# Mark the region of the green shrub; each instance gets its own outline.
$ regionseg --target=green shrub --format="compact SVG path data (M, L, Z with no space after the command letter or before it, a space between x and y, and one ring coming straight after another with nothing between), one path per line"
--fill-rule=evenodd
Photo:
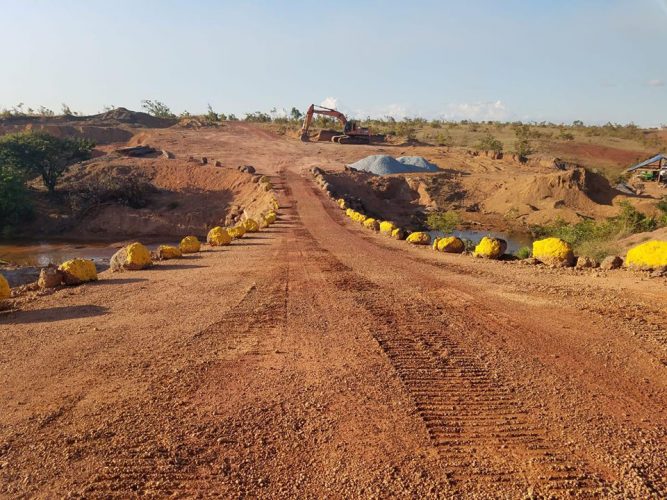
M525 161L534 151L529 140L526 138L519 138L515 143L514 148L516 153L522 161Z
M572 224L559 220L547 225L531 227L531 231L536 238L555 237L561 238L572 245L576 253L597 258L603 257L614 252L614 240L636 233L652 231L658 228L664 222L657 218L641 213L628 202L622 202L619 214L603 221L588 219Z
M270 123L272 120L270 115L263 112L257 111L253 113L246 113L244 120L248 122Z
M446 211L444 212L432 212L427 216L426 225L430 230L439 231L446 233L450 233L457 228L460 222L460 217L456 212L450 211Z
M81 182L69 192L69 201L71 209L75 214L80 215L97 206L107 203L115 203L137 209L146 207L149 202L149 195L156 190L146 175L140 172L136 172L129 175L121 175L105 172ZM169 210L178 207L178 202L173 202L168 205Z
M663 214L667 215L667 196L665 196L658 202L657 207Z
M520 248L516 251L514 255L519 259L526 259L530 257L532 253L532 251L531 247L525 246Z
M496 153L501 153L503 150L503 145L501 141L497 139L491 134L487 134L477 143L477 149L484 151L492 151Z

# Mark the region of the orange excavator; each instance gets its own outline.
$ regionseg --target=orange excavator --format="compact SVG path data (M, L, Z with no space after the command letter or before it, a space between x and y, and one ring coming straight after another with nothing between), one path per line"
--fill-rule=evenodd
M313 120L313 115L316 114L333 117L339 120L343 126L343 133L334 132L334 133L324 131L318 136L318 140L330 140L333 142L343 144L369 144L371 137L369 129L360 127L355 121L348 121L344 114L334 109L318 106L311 104L306 113L303 125L301 131L301 141L308 141L309 137L308 132Z

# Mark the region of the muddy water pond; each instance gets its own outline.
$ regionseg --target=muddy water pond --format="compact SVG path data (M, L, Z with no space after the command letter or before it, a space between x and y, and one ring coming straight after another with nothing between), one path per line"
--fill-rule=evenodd
M21 266L43 267L52 264L58 265L67 260L74 258L85 258L93 260L101 264L108 263L110 258L123 244L119 243L87 243L55 242L13 242L9 243L0 243L0 260Z
M507 242L507 253L512 254L522 247L526 246L530 247L532 245L533 239L529 233L509 233L490 231L466 230L456 230L451 233L447 234L456 236L464 240L469 240L476 244L485 236L489 236L502 239ZM432 238L445 236L444 232L438 231L429 231Z
M99 272L105 270L109 267L109 260L117 250L130 242L77 242L55 241L13 241L11 242L0 242L0 272L9 282L12 287L17 286L35 281L39 275L40 269L51 264L58 265L69 259L78 258L86 258L94 261ZM152 250L165 241L158 243L145 243Z

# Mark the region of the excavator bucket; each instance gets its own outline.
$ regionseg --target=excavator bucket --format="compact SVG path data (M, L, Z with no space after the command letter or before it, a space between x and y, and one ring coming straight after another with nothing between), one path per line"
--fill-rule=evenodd
M333 137L341 135L340 134L340 132L333 130L322 130L318 133L317 137L317 141L330 142L332 141Z

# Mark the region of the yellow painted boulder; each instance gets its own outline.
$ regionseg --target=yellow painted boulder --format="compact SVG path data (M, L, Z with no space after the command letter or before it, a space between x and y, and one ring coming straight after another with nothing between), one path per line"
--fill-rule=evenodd
M438 251L446 253L462 253L465 249L465 245L463 241L459 238L455 236L437 238L437 246L434 248Z
M146 246L138 242L134 242L126 247L127 251L126 263L128 269L142 269L152 264L150 252Z
M432 249L437 251L438 249L438 242L439 242L441 238L437 237L433 239L432 244Z
M273 211L271 211L265 215L264 218L264 219L268 226L269 225L273 224L276 220L277 218L277 214Z
M391 235L392 238L397 240L401 240L405 239L405 231L401 228L394 228L396 229L392 230Z
M231 244L232 238L227 230L219 226L216 226L209 231L207 237L207 243L212 246L223 246Z
M348 208L346 211L346 215L351 219L356 222L363 224L367 217L363 214L357 211Z
M238 225L236 226L231 228L227 228L228 235L229 234L232 238L233 239L239 239L243 237L245 235L246 231L245 227L242 225Z
M625 266L632 268L649 270L667 266L667 241L651 240L631 248L627 253L625 261Z
M246 231L250 233L257 232L259 231L259 224L253 219L247 219L242 222L242 224Z
M431 236L426 232L418 231L412 233L408 236L406 242L417 245L429 245L431 241Z
M159 259L164 260L176 259L182 257L182 253L179 247L168 245L160 245L157 250L157 255Z
M347 203L344 198L341 198L335 201L342 210L346 210L348 208Z
M364 220L363 225L368 229L374 230L375 231L379 231L380 224L379 223L376 219L372 218L368 218Z
M397 230L397 227L393 222L389 221L383 221L381 222L380 223L380 229L379 229L382 234L391 235L396 228Z
M192 253L196 253L200 251L201 247L201 243L196 236L187 236L182 239L179 245L180 249L183 254Z
M505 253L507 246L506 242L502 239L490 237L483 237L479 244L475 248L473 256L491 259L498 259Z
M551 237L533 242L532 249L532 257L549 266L558 267L569 267L575 265L575 259L573 250L570 244L559 238Z
M135 242L124 247L114 254L110 261L110 267L112 271L133 270L138 270L146 268L152 264L152 260L150 252L144 245L138 242Z
M11 292L10 287L8 282L4 276L0 274L0 300L6 299L10 298L11 294Z
M98 280L97 271L94 263L92 260L76 258L76 259L68 260L60 265L58 269L62 274L63 278L63 282L67 285L77 285L86 282Z

